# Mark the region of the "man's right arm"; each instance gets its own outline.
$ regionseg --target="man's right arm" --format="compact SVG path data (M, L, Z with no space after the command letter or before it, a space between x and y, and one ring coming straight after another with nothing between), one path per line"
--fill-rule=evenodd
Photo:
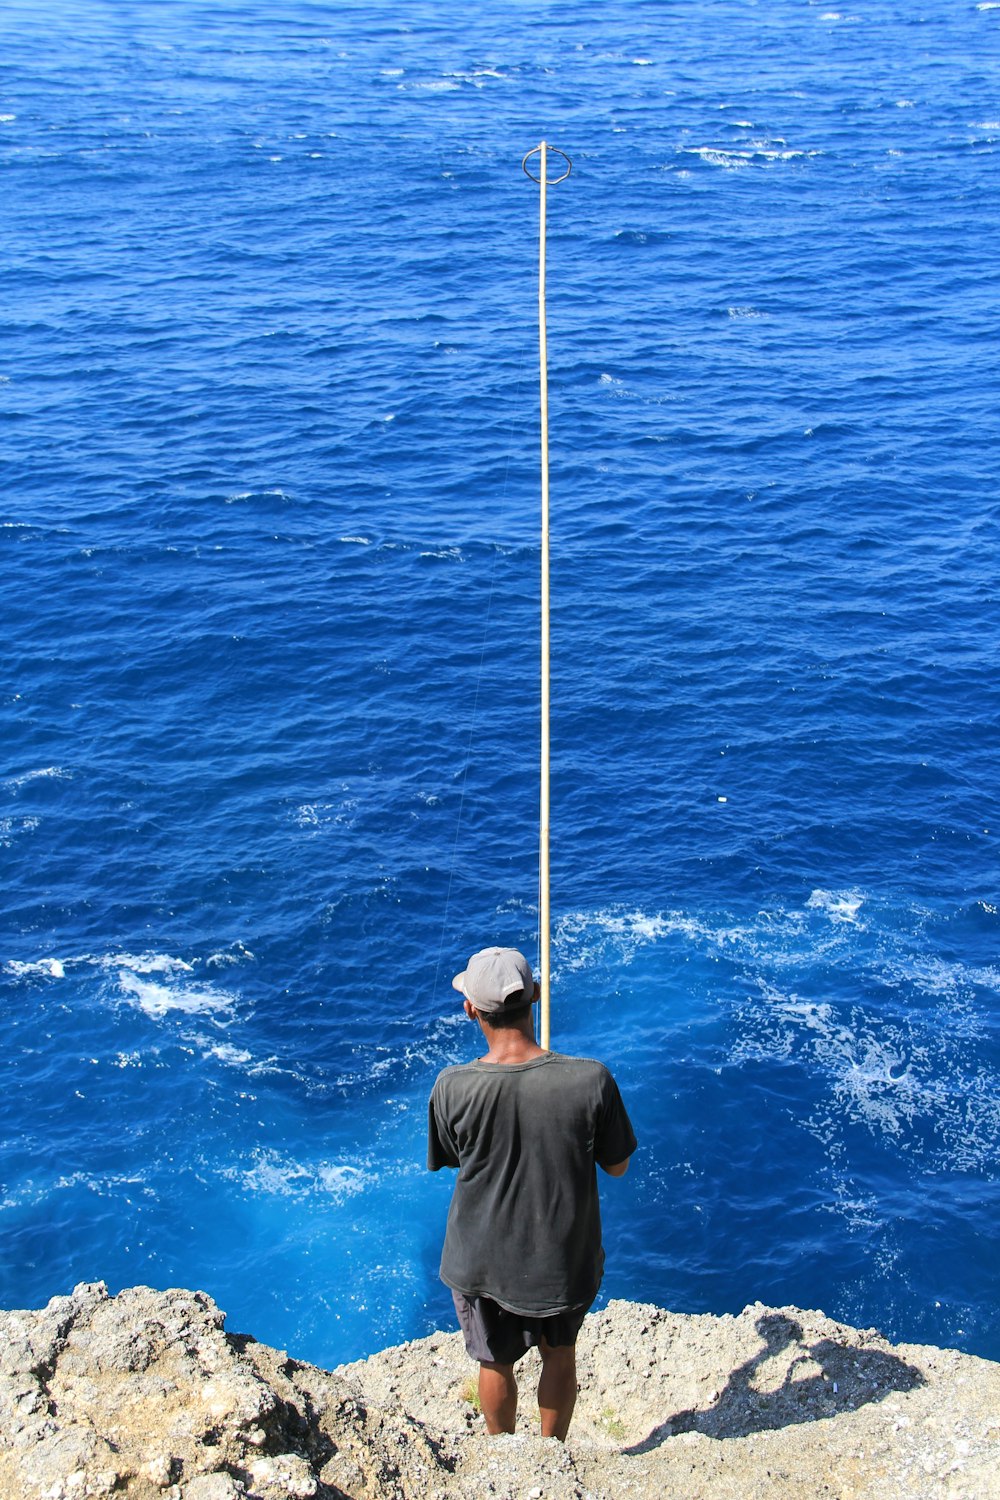
M627 1172L630 1158L637 1145L635 1134L614 1079L607 1069L602 1067L601 1072L603 1076L602 1106L598 1120L595 1138L595 1159L605 1172L614 1177L621 1177Z

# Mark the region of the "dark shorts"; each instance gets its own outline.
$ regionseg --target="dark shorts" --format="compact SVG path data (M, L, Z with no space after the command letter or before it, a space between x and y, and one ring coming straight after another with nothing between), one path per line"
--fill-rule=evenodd
M574 1346L585 1316L593 1300L548 1317L533 1317L509 1311L487 1297L470 1297L453 1290L452 1296L468 1353L472 1359L484 1363L508 1365L516 1363L529 1349L544 1340L551 1347Z

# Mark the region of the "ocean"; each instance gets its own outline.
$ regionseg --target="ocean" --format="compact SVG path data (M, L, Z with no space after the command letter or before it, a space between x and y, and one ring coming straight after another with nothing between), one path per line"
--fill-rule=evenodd
M537 960L539 526L537 348L538 193L520 162L544 138L574 163L548 200L548 315L552 492L552 1039L556 1049L601 1057L616 1074L641 1142L628 1177L603 1183L608 1266L602 1293L699 1313L792 1302L889 1335L1000 1358L995 1226L1000 1202L1000 959L996 249L1000 227L1000 2L673 0L669 3L244 0L5 0L0 11L0 146L5 264L0 371L3 472L0 1051L0 1304L32 1307L84 1280L205 1288L241 1330L326 1367L453 1323L437 1268L450 1182L424 1170L426 1098L438 1069L478 1050L449 981L479 946L512 943Z

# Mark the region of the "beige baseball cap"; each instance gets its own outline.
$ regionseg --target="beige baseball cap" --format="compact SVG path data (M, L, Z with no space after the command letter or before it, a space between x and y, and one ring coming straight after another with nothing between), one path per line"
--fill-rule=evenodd
M503 1011L513 1011L529 1005L535 999L535 981L530 965L519 951L511 948L489 947L474 954L463 972L455 976L452 982L454 988L463 994L479 1012L487 1014Z

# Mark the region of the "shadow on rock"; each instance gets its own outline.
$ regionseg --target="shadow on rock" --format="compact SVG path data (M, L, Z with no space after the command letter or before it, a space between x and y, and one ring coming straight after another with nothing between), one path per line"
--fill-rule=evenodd
M648 1452L676 1434L695 1431L717 1439L738 1437L850 1412L870 1402L882 1400L892 1392L906 1392L926 1383L920 1370L880 1348L857 1347L827 1337L806 1345L800 1323L782 1313L771 1313L758 1319L756 1329L764 1341L760 1350L731 1373L723 1389L708 1408L679 1411L658 1425L645 1440L622 1451L632 1454Z

